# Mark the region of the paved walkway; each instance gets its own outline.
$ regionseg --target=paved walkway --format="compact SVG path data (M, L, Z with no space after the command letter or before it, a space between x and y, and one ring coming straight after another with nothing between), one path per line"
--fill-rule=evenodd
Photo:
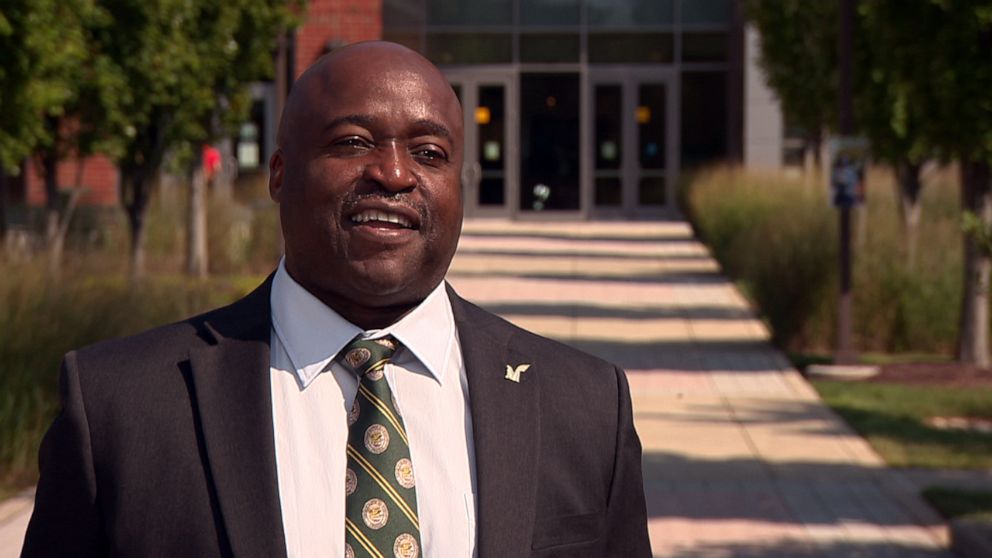
M644 447L645 478L654 553L656 557L724 558L946 557L944 525L916 495L918 481L885 468L872 450L821 403L811 388L767 342L767 332L683 221L640 223L510 223L499 221L468 221L449 279L460 293L523 326L581 347L627 368L634 399L636 425ZM16 557L32 500L29 495L0 504L0 558Z
M745 557L817 558L852 557L945 557L946 532L940 520L923 504L911 479L885 468L876 454L820 401L815 393L780 353L767 345L768 333L684 222L642 223L519 223L468 221L449 279L462 295L525 327L578 346L626 367L634 398L635 422L644 447L644 469L653 550L656 557L704 558Z

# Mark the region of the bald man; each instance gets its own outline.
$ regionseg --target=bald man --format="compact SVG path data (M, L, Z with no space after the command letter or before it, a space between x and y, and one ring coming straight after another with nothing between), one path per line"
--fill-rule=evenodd
M270 194L279 207L286 250L277 270L253 293L227 307L131 337L105 342L66 354L59 381L63 408L43 441L36 505L25 542L23 556L277 556L514 557L649 557L639 443L633 428L629 392L623 372L615 366L520 329L462 300L443 280L457 245L463 215L459 176L464 146L460 105L443 75L420 55L396 44L373 42L348 46L322 58L297 81L287 102L270 167ZM371 425L364 443L375 454L404 438L402 466L382 474L355 449L349 434L370 401L389 416L392 426ZM349 366L355 341L396 348L380 362L379 377ZM385 382L388 403L370 396L365 382ZM404 514L415 527L381 540ZM390 494L379 499L362 492L371 485Z

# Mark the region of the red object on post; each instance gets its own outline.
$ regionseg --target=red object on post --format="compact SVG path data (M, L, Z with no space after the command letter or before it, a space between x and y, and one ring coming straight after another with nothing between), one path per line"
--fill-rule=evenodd
M220 151L217 148L210 145L204 145L202 152L202 158L203 170L207 180L211 180L220 169L222 162Z

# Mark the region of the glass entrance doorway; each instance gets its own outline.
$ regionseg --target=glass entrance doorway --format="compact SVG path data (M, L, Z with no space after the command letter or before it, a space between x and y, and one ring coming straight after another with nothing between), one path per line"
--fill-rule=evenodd
M591 180L592 213L597 216L627 217L660 215L672 203L678 174L678 122L676 89L673 76L667 72L624 68L590 72L588 91L590 101L588 107L589 138L585 171Z
M474 69L466 72L446 71L446 76L461 101L464 113L464 157L462 173L462 183L466 214L480 216L508 216L517 204L516 180L519 157L517 137L519 119L514 101L517 97L514 74L507 71L487 71Z
M580 152L580 80L578 73L522 73L521 77L520 94L521 131L520 211L579 211L581 207Z
M444 71L462 103L464 114L464 162L462 180L466 216L537 218L626 218L664 216L673 204L678 171L678 73L640 66L616 68L589 68L582 71L541 72L496 68L452 68Z

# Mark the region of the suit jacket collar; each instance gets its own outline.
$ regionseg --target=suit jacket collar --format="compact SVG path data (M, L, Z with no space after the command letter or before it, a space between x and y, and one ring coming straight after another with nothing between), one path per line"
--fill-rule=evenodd
M196 411L201 425L202 443L230 547L234 555L240 557L275 557L287 555L278 490L269 373L270 313L271 275L263 284L245 298L204 316L200 325L200 334L209 344L190 351L190 356Z
M461 299L449 286L448 290L457 327L468 381L476 460L478 557L483 558L498 556L525 556L531 553L532 528L535 522L539 429L539 382L533 369L522 375L517 383L506 378L506 367L532 362L533 355L520 354L512 345L515 330L499 318Z

